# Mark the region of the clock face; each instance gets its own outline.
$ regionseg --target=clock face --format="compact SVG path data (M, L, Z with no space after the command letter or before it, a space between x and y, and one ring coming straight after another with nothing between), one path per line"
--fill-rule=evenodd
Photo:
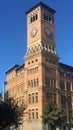
M46 27L45 30L46 35L49 37L52 35L50 34L52 34L50 29L48 28L50 27Z
M37 33L37 28L33 28L31 31L31 36L34 37Z

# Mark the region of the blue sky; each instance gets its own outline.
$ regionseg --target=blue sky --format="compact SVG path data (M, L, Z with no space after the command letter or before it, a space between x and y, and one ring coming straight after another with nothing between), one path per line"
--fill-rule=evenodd
M39 0L0 0L0 91L2 91L3 82L5 81L5 72L7 69L15 64L22 64L23 62L23 58L26 52L26 45L27 41L26 34L26 15L25 13L26 11L37 3L41 1ZM60 62L73 66L73 29L73 0L40 0L43 2L52 8L56 10L55 19L55 39L57 54L58 54L60 58Z

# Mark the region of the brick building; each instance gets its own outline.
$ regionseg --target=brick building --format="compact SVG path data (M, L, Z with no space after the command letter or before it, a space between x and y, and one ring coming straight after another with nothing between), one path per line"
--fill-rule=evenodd
M6 86L6 90L8 90L10 96L14 97L15 100L21 103L24 99L27 104L27 113L25 117L25 121L24 121L22 126L20 126L20 130L27 130L25 129L32 130L46 130L46 126L43 125L41 115L42 115L42 111L46 101L47 100L51 97L52 101L57 104L61 104L62 106L66 107L67 113L67 120L69 123L70 113L71 109L73 105L73 67L67 65L62 63L59 63L59 58L56 52L55 38L54 27L54 18L55 10L54 10L41 2L40 2L26 12L27 18L27 51L25 56L24 57L24 64L20 65L17 65L17 64L7 70L6 75L6 82L7 82Z

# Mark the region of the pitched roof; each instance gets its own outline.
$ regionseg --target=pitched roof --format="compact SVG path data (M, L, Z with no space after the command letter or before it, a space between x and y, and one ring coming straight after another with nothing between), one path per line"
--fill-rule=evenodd
M56 11L48 6L42 2L40 2L34 6L27 11L26 10L26 14L27 14L31 11L39 6L44 7L44 8L49 10L53 12L54 14Z

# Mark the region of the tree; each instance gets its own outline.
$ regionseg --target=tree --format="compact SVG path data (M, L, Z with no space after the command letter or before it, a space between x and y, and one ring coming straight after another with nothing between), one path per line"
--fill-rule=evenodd
M48 124L48 126L52 127L61 126L65 121L66 123L66 113L65 109L62 109L62 107L57 105L56 105L49 100L45 105L45 107L43 111L43 116L42 114L43 122L44 124Z
M8 129L12 128L10 127L17 128L21 123L22 125L23 117L25 113L24 111L26 110L26 106L23 102L20 107L20 105L18 105L18 103L14 101L14 99L8 96L8 92L5 97L4 103L3 101L0 101L0 129L2 130L4 128L10 128Z
M70 118L70 123L72 126L73 128L73 109L69 112L71 113Z

